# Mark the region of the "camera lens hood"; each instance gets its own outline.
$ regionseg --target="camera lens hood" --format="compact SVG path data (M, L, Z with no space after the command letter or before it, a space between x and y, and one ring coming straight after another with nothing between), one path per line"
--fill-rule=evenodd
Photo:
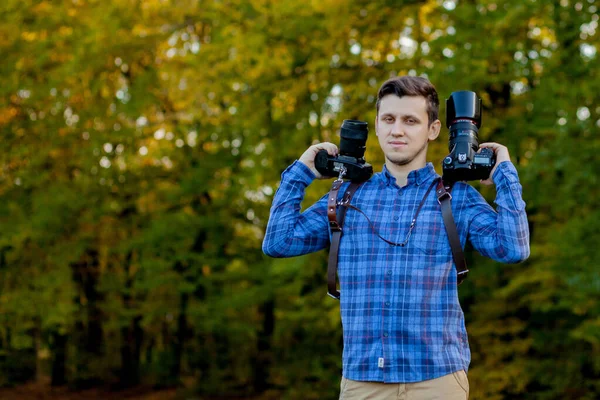
M352 139L362 140L366 141L368 133L368 123L364 121L352 120L347 119L343 121L341 128L341 136L345 138Z
M463 119L467 119L473 122L477 127L481 127L481 99L477 97L476 93L471 91L457 91L452 93L446 101L446 126L449 128L456 120Z

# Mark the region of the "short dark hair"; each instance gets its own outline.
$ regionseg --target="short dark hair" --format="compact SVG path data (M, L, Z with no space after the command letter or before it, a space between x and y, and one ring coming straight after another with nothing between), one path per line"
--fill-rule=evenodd
M431 82L425 78L413 76L403 76L392 78L383 83L378 92L377 98L376 109L378 114L382 98L389 94L393 94L399 97L408 96L423 96L426 100L426 109L429 121L429 125L433 122L438 119L439 109L439 101L437 91Z

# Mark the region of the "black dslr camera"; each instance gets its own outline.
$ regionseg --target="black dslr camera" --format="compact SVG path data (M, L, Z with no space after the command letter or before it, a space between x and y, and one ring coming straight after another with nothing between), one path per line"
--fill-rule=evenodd
M481 125L481 99L477 97L476 93L469 91L458 91L452 93L446 101L446 124L449 129L449 148L450 154L442 161L443 177L445 182L467 181L488 178L496 162L495 155L491 149L483 148L479 153L478 130Z
M348 179L355 182L361 182L370 178L373 173L372 166L365 162L364 156L368 132L367 122L352 120L344 120L341 127L339 155L335 157L329 155L325 149L318 152L315 158L315 167L321 175L329 177L335 177Z

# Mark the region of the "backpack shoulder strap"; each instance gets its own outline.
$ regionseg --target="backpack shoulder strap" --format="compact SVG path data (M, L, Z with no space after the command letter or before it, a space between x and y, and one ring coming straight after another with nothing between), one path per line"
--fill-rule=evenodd
M328 295L339 300L341 294L337 289L336 281L339 247L342 233L342 229L347 209L345 205L349 204L355 192L362 183L352 182L346 190L340 204L342 207L337 209L337 201L338 193L343 181L337 179L333 184L328 197L328 205L327 212L329 224L331 231L331 241L329 253L327 278L328 286Z
M457 283L460 285L467 276L469 271L468 269L456 226L452 213L451 202L452 197L450 193L452 189L452 184L446 185L440 177L437 185L436 192L442 211L443 220L449 240L454 262L456 266L457 274Z

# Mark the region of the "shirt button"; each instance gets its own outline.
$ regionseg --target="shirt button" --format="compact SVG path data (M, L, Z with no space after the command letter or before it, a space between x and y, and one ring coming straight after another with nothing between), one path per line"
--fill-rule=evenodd
M389 302L385 302L385 306L389 306L388 307L392 304Z
M400 220L399 219L399 216L394 216L393 220L394 219L396 221Z
M387 273L388 276L392 275L392 271L390 270L388 270Z
M383 336L386 337L388 337L388 332L384 332Z

